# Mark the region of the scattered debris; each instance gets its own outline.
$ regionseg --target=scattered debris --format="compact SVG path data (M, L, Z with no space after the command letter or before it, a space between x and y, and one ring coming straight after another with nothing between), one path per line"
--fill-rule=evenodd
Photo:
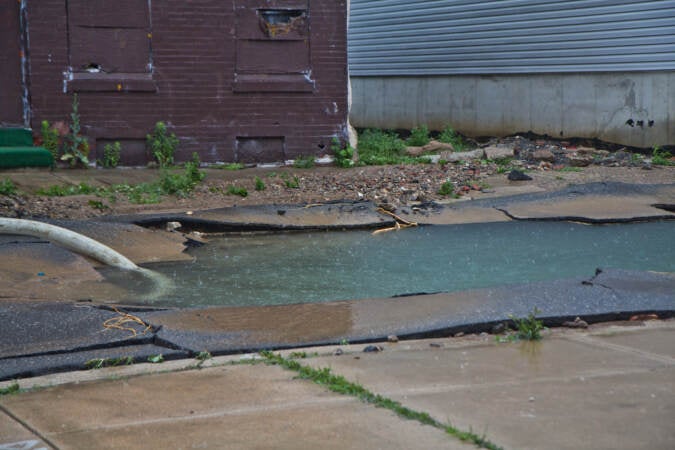
M628 320L633 321L644 321L659 320L659 316L656 314L638 314L633 316Z
M363 350L363 352L369 353L372 352L379 352L383 351L383 347L382 347L378 345L367 345Z
M152 329L151 325L145 322L137 316L121 311L117 307L112 307L112 310L118 314L118 316L108 319L103 323L103 327L107 329L117 329L130 332L135 337L140 334L143 335ZM139 333L134 327L125 325L134 323L143 326L143 330Z
M532 177L519 170L515 169L513 169L507 176L508 180L513 181L525 181L532 180Z
M576 317L574 321L567 321L562 324L564 327L571 328L578 328L583 329L588 328L589 324L585 321L580 318L581 317Z

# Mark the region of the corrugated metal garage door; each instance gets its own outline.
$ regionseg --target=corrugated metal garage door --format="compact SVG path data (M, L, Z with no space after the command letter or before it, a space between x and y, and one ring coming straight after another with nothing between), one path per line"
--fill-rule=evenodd
M352 76L385 75L425 75L625 71L675 70L675 0L648 1L632 0L607 1L597 0L538 1L532 0L475 1L469 0L352 0L349 34L349 67Z

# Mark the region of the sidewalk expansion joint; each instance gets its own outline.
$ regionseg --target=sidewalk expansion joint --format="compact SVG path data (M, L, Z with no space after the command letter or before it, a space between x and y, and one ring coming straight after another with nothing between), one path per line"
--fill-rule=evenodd
M61 449L45 436L38 430L30 425L22 419L16 415L3 405L0 402L0 411L4 412L5 414L26 429L31 433L48 445L54 450L59 450Z
M671 366L675 366L675 358L668 356L646 351L631 347L599 340L588 336L572 335L568 335L561 338L595 346L605 349L639 356Z

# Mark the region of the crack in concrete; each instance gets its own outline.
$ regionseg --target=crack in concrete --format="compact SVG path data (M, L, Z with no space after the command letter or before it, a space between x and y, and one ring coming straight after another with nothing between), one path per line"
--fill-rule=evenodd
M57 446L37 429L33 427L25 421L16 415L3 405L0 402L0 411L4 412L5 414L26 429L36 437L40 439L54 450L59 450L61 449Z

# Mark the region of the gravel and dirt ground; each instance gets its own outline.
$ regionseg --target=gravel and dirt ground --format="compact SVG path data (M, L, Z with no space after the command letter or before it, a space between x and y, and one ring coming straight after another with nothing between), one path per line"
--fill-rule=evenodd
M316 166L307 170L291 166L268 168L247 168L242 170L204 169L206 177L189 197L163 196L159 203L141 204L131 202L121 193L114 199L94 195L47 196L35 194L38 189L53 186L75 186L82 183L96 187L107 187L118 184L134 185L155 180L159 177L158 169L90 169L22 170L0 173L0 179L9 178L17 187L17 194L0 196L0 216L28 218L55 218L84 219L102 216L149 212L202 210L239 205L284 204L311 204L339 200L369 200L392 211L401 206L430 202L444 203L463 199L528 192L554 191L575 184L612 181L639 184L666 184L675 182L675 166L652 165L648 156L620 149L615 151L573 145L567 142L512 137L493 141L478 147L479 154L440 153L435 159L437 163L382 166L366 166L344 169L332 166ZM511 181L506 177L513 168L523 171L533 179L525 181ZM447 181L453 191L449 196L438 193ZM246 189L246 197L228 192L233 187Z

